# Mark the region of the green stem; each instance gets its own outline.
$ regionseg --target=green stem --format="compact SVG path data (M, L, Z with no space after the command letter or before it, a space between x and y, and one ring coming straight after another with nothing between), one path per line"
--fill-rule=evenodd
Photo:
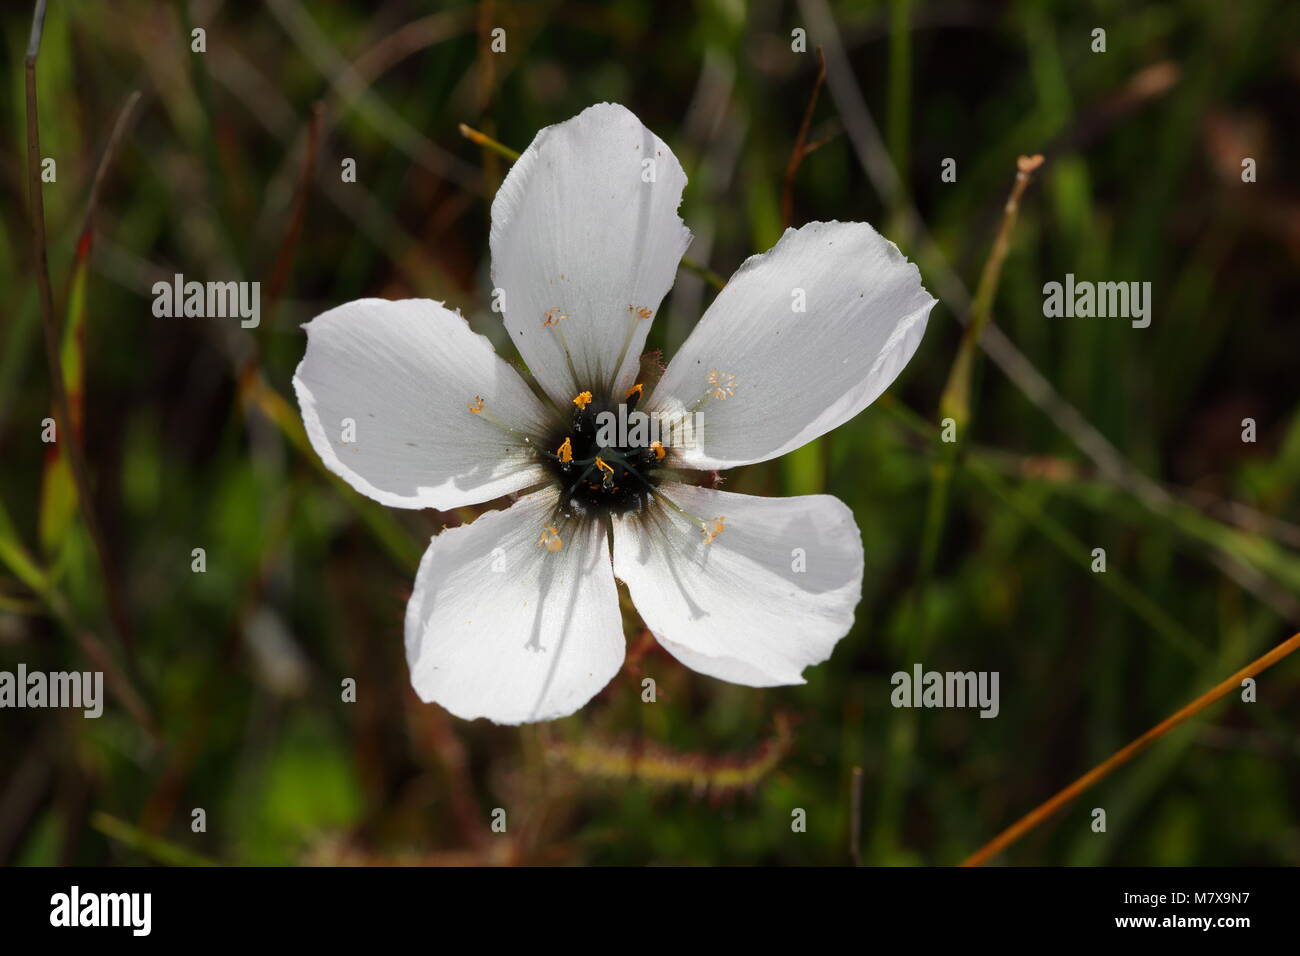
M216 861L190 850L149 834L126 822L102 812L96 812L92 817L92 826L107 836L160 863L173 866L208 867L220 865Z
M950 488L959 464L958 448L971 418L971 383L978 341L989 320L1021 198L1033 172L1042 162L1041 156L1018 159L1018 170L999 228L981 274L978 290L940 404L940 415L955 428L954 441L943 441L944 428L937 433L925 522L915 580L907 597L902 618L902 652L907 661L919 663L929 644L925 603L942 539L950 497ZM886 760L871 841L871 852L876 863L887 862L896 852L904 795L917 728L917 716L911 708L895 711L891 719Z

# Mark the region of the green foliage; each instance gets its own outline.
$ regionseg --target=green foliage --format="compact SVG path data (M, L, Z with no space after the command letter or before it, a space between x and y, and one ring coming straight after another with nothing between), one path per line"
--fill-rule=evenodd
M783 459L728 474L727 489L767 495L833 493L851 506L863 533L867 568L854 629L802 687L751 691L696 675L641 638L629 614L629 666L589 707L551 728L470 726L413 698L402 649L402 615L417 560L432 532L475 515L394 512L363 499L327 473L305 443L289 383L305 342L298 325L335 304L367 295L444 298L504 348L488 282L488 206L508 162L457 133L462 122L520 150L537 131L603 99L622 101L674 148L691 180L681 212L701 242L688 254L723 277L780 237L783 174L816 74L816 55L789 52L801 7L787 3L495 3L509 50L493 56L473 4L332 4L218 5L203 55L189 52L186 3L52 4L40 53L41 151L58 159L58 182L44 186L56 311L65 321L64 370L82 398L93 491L135 636L129 655L114 643L102 581L66 468L38 438L51 404L28 238L21 57L30 23L20 4L4 10L6 159L0 282L9 294L0 334L0 668L88 669L88 634L119 668L101 722L33 711L1 713L0 789L0 859L26 864L350 861L734 864L847 864L852 768L863 767L863 851L869 864L955 863L1085 770L1291 632L1300 595L1300 406L1295 385L1297 262L1295 3L833 3L855 80L937 245L928 250L862 169L829 87L822 92L794 187L795 220L868 220L899 241L937 295L949 270L975 288L1021 153L1048 156L1024 198L991 319L1077 412L1168 497L1100 467L1055 410L1045 412L984 356L971 375L970 424L954 460L932 573L918 581L941 395L961 338L953 301L940 302L918 354L891 393L845 427ZM1228 700L1161 742L1005 854L1016 864L1300 864L1294 716L1300 706L1300 668L1293 659L1262 675L1258 704ZM324 102L322 142L283 298L257 334L200 320L154 318L148 286L174 273L270 281L289 228L314 103ZM781 713L794 717L788 753L744 786L672 785L638 776L582 773L559 757L563 744L652 745L709 770L764 752ZM967 710L895 711L890 675L919 661L928 669L1000 671L1003 708L994 721ZM1084 279L1152 282L1154 322L1043 318L1041 286L1070 272ZM672 354L714 292L698 275L683 270L648 344ZM136 84L145 92L136 121L107 167L88 261L76 249L91 182L119 109ZM326 54L272 7L308 19ZM1108 833L1089 831L1090 807L1108 807ZM339 184L341 158L357 159L359 183ZM659 702L640 702L640 676L657 679ZM511 815L506 836L488 831L494 807ZM1259 160L1258 183L1239 181L1243 156ZM1093 27L1107 28L1107 53L1090 52ZM341 62L362 71L358 89L339 80ZM1089 570L1093 547L1106 548L1106 575ZM190 831L192 808L207 809L207 832ZM807 810L807 833L791 832L791 809ZM357 679L358 703L339 700L346 677ZM940 181L944 158L957 159L957 182ZM1245 417L1258 422L1258 442L1240 440Z

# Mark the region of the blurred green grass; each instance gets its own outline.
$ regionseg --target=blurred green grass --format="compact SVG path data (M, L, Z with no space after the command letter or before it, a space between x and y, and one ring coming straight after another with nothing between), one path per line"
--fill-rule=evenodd
M780 236L782 175L816 74L815 55L790 53L790 30L808 24L796 3L609 3L161 4L125 1L52 8L39 59L42 153L58 158L58 182L43 187L58 315L77 314L69 286L89 186L118 112L133 88L145 97L103 185L84 294L85 443L102 523L131 610L135 660L123 670L161 729L156 745L116 700L98 722L54 712L5 712L0 769L0 860L25 863L150 861L152 839L222 862L848 863L851 769L863 767L867 863L949 863L1297 626L1300 450L1297 165L1300 10L1290 3L832 3L858 87L945 262L908 233L905 204L880 196L861 167L831 89L822 92L809 138L833 137L804 160L795 182L795 220L869 220L901 243L941 300L917 357L888 397L849 424L787 458L729 474L727 488L766 495L832 492L853 507L868 564L855 628L803 687L755 692L694 675L651 647L579 715L550 727L513 729L463 723L413 700L401 651L401 614L426 536L473 515L389 512L329 479L301 443L288 381L304 347L299 322L363 294L444 298L501 346L506 342L488 305L487 209L506 164L457 135L462 121L520 150L538 130L603 99L623 102L673 147L691 179L681 211L698 238L688 254L724 276ZM1181 729L1005 855L1012 863L1293 864L1300 862L1296 714L1300 679L1293 662L1264 675L1257 705L1220 705L1209 719ZM87 668L82 633L113 646L93 551L79 521L52 518L39 423L50 412L26 213L21 61L31 12L10 4L3 16L8 95L0 272L12 296L0 324L0 667ZM889 675L918 660L909 618L935 446L926 434L961 336L943 274L976 284L1020 153L1049 155L1023 205L993 311L994 321L1080 414L1171 498L1158 506L1132 482L1098 471L1088 452L985 358L975 378L975 422L953 484L937 563L921 594L927 669L1000 671L1002 714L891 709ZM324 102L322 143L284 298L257 334L209 321L154 319L147 287L170 274L270 280L287 231L314 105ZM703 762L754 760L786 712L796 719L789 753L749 790L722 792L582 776L556 758L559 741L630 750L647 742ZM1149 330L1118 321L1044 319L1040 287L1065 276L1153 282L1155 314ZM672 354L711 297L710 286L683 270L649 341ZM1107 549L1107 587L1079 562L1093 546ZM638 674L657 678L660 703L641 704ZM187 23L207 28L207 53L190 54ZM1266 584L1246 589L1222 570L1227 560ZM493 807L508 809L508 838L487 830ZM1108 833L1090 832L1090 807L1108 807ZM1258 159L1259 182L1240 183L1240 157ZM341 158L356 158L359 183L339 184ZM507 29L507 52L486 53L492 27ZM358 681L358 703L339 703L342 678ZM793 807L808 810L807 833L790 833ZM207 809L207 832L190 832L191 808ZM207 573L190 573L192 548L206 548ZM1258 443L1239 441L1245 416L1258 421ZM1107 28L1107 53L1089 51L1095 26ZM957 159L957 183L939 181L943 158ZM100 812L134 829L94 826Z

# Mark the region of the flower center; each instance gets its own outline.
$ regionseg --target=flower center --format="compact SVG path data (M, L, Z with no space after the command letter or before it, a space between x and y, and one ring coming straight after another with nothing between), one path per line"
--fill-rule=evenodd
M564 510L579 516L636 514L643 510L658 483L656 471L667 456L650 416L635 410L644 390L637 384L619 401L593 398L591 391L583 391L573 399L574 410L566 429L554 435L549 445L555 453L545 459L560 486Z

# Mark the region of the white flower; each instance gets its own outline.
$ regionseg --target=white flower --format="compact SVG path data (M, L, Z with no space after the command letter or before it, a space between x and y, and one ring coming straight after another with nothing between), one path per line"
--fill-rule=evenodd
M430 300L358 300L328 311L307 324L308 344L293 381L310 440L326 465L359 491L389 506L447 510L519 492L513 504L436 535L423 556L405 616L405 645L414 689L458 716L514 724L571 715L603 688L622 667L625 645L615 577L624 581L645 623L665 649L690 668L723 680L757 687L802 683L802 669L825 660L850 628L861 587L864 551L852 512L834 496L765 499L683 482L690 470L711 471L772 459L801 446L858 414L892 382L918 347L933 300L899 250L865 223L813 223L786 233L771 251L748 259L718 295L656 385L636 386L647 331L692 236L676 213L687 178L670 149L622 106L599 103L567 122L542 130L510 171L493 204L490 242L494 285L504 294L504 324L537 383L537 391L457 314ZM688 445L598 444L594 415L621 405L675 422L698 410L705 426Z

